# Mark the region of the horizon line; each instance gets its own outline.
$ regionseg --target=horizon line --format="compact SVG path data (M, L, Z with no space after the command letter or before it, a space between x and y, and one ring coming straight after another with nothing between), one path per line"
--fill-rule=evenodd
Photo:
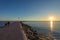
M21 21L19 20L0 20L1 21ZM32 21L36 21L34 20L29 21L31 20L20 20L25 22L30 21L31 22ZM47 21L45 20L39 20L42 21ZM60 21L60 20L54 20L56 21ZM37 22L39 22L38 20Z

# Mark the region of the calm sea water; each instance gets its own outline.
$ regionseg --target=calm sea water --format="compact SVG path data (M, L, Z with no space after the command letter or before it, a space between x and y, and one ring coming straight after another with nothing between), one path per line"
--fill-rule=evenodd
M4 26L8 21L0 21L0 27ZM13 23L13 21L9 22L12 23Z
M34 30L36 30L40 33L44 35L47 35L50 31L52 36L53 35L54 36L56 40L60 40L60 22L53 22L53 27L52 28L53 30L51 32L51 27L49 26L51 26L50 22L22 22L24 23L31 26Z

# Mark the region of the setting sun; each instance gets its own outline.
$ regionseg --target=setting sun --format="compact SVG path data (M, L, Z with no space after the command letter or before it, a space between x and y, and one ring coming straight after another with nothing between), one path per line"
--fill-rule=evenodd
M54 18L52 17L50 17L50 21L53 21Z

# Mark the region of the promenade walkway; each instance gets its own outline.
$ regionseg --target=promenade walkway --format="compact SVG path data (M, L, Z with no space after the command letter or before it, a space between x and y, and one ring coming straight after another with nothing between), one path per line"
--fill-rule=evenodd
M0 31L0 40L27 40L27 38L24 32L20 23L18 22L14 22L16 23L10 24L6 26L2 29Z

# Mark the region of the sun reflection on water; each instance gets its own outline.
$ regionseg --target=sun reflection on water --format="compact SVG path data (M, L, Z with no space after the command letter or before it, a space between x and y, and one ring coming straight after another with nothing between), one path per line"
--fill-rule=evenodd
M53 32L53 21L50 21L51 32L52 30Z

